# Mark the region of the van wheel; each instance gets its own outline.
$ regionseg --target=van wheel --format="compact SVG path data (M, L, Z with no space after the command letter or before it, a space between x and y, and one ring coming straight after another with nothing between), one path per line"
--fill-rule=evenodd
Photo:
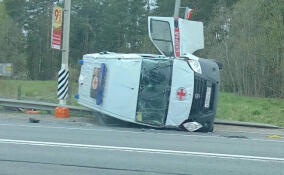
M94 112L95 120L95 121L98 125L107 126L123 126L128 127L129 122L122 121L118 119L111 117L99 112Z
M104 114L98 112L94 112L95 122L99 125L106 125L106 121L105 116Z

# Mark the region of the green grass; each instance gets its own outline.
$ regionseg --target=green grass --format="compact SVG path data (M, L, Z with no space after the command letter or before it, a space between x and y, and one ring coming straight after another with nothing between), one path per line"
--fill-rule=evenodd
M238 96L231 93L220 93L217 114L217 118L226 120L239 121L253 122L271 124L279 126L284 127L284 99L263 98L255 97L250 97Z
M0 80L0 97L4 97L17 99L28 100L39 101L56 103L58 102L57 97L57 81L33 81L11 80ZM76 101L73 97L73 94L72 97L67 99L67 104L72 105L78 105ZM69 88L74 93L72 94L77 93L77 86L74 82ZM21 95L22 96L18 97L19 91L19 87L21 87Z
M279 126L284 127L284 99L259 98L257 97L245 97L237 96L231 93L220 93L218 106L217 117L219 119L231 120L236 121L242 121L264 123L271 124ZM57 103L58 101L56 96L57 90L57 81L31 81L9 80L0 80L0 97L17 98L18 96L18 87L21 86L21 99L28 100L40 101ZM67 103L71 105L78 105L76 101L72 96L68 99ZM71 87L72 94L76 93L77 93L77 83L72 83Z

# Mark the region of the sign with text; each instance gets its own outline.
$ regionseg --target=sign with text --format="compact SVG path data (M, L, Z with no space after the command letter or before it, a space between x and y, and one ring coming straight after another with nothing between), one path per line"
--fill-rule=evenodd
M175 51L175 55L176 57L180 57L180 35L179 22L177 17L174 21L174 41Z
M52 25L51 42L51 48L56 49L61 49L62 39L62 18L63 12L62 8L58 6L54 6L53 10L52 19Z
M0 78L1 76L6 77L11 77L13 74L13 67L12 63L0 63Z

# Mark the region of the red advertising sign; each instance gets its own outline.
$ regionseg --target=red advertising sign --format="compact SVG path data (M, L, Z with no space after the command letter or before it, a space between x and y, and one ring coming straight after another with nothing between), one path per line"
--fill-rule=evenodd
M53 10L52 21L52 25L51 42L51 48L56 49L61 49L62 39L62 12L63 12L62 8L58 6L54 6Z

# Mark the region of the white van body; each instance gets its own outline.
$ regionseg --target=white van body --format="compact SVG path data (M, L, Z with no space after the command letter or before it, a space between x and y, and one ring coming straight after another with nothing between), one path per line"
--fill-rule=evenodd
M190 21L178 18L164 17L149 17L148 21L149 37L162 55L142 54L123 54L108 52L104 52L84 55L79 80L79 96L78 103L110 117L134 123L156 127L178 127L185 126L182 124L193 122L200 124L204 131L212 131L216 112L220 77L219 76L219 67L215 61L196 57L192 53L204 47L203 26L201 22Z
M119 119L131 122L136 122L137 112L136 110L137 104L142 61L144 60L143 56L136 54L121 54L112 53L108 54L92 54L84 55L84 64L82 65L81 72L79 79L79 90L80 98L78 99L78 103L87 107L101 112ZM178 126L189 117L193 95L194 79L194 72L185 61L177 59L173 59L172 80L170 89L169 102L165 126ZM99 67L103 63L107 65L107 70L104 87L103 98L103 103L99 105L96 104L96 99L90 96L90 89L92 81L92 72L95 67ZM178 97L177 93L180 88L184 88L186 94L181 101Z

